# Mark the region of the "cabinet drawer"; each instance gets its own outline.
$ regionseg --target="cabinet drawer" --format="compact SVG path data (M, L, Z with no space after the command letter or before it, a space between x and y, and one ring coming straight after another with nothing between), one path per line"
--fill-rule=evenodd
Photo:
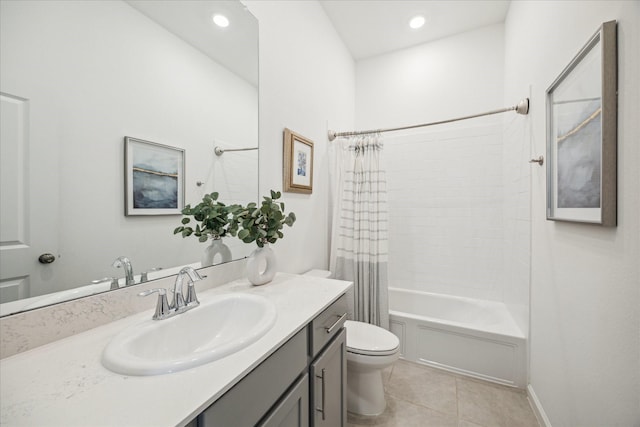
M207 427L254 426L280 398L307 367L307 330L303 329L246 376L230 390L201 414L198 419L198 427Z
M347 316L348 311L347 306L347 299L345 293L338 299L321 313L311 322L309 327L310 331L310 344L309 353L312 358L319 353L324 346L339 332L343 326Z

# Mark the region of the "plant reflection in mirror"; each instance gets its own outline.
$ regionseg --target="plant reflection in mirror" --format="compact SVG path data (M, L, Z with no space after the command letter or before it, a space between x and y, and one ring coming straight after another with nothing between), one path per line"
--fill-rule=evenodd
M195 206L187 205L181 212L185 216L182 220L182 225L176 228L173 233L176 234L181 233L183 238L193 235L199 238L199 242L205 242L210 238L215 239L219 239L228 235L236 236L238 229L238 222L236 219L243 209L241 205L236 204L226 205L218 201L219 194L216 192L204 196L201 202ZM191 221L190 215L194 220L199 222L194 228L187 226Z

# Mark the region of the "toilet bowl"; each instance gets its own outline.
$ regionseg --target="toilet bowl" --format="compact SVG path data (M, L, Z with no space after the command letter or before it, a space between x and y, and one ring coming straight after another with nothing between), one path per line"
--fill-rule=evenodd
M399 339L392 333L380 327L362 322L347 320L345 326L347 334L346 338L347 356L347 411L360 415L377 416L384 412L386 405L382 376L382 371L389 366L399 358ZM306 275L329 278L332 273L322 270L310 270Z
M382 371L389 366L399 358L399 340L394 334L380 327L362 322L346 321L345 326L347 333L347 410L360 415L375 416L382 414L386 406L382 376Z

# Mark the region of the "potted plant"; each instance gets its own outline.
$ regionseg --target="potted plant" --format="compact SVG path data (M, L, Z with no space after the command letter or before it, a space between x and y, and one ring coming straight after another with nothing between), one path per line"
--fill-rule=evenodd
M210 245L205 249L202 259L202 266L209 266L213 264L213 259L216 254L221 254L222 262L231 261L231 253L228 247L221 242L221 238L228 235L236 236L238 230L237 213L243 208L239 205L226 205L218 201L219 194L216 192L204 196L201 202L191 208L190 204L186 205L182 212L185 217L181 220L182 225L174 229L174 234L181 233L183 238L193 235L197 237L200 242L212 241ZM194 228L188 225L192 218L199 223Z
M281 197L281 193L270 190L270 197L264 196L261 205L250 203L245 207L234 211L232 222L237 226L239 224L241 228L237 233L238 238L247 243L255 242L258 247L251 255L247 262L247 271L249 280L256 286L270 282L275 275L276 269L275 255L269 245L284 237L282 230L285 224L290 227L296 220L296 215L292 212L285 214L285 206L283 202L276 202ZM263 272L262 266L266 266Z

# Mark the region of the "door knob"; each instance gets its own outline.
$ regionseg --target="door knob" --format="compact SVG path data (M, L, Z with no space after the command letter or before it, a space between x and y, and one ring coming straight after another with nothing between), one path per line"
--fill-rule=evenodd
M38 259L39 262L43 264L50 264L54 262L56 258L55 257L53 254L47 253L43 253L45 254L40 255Z

